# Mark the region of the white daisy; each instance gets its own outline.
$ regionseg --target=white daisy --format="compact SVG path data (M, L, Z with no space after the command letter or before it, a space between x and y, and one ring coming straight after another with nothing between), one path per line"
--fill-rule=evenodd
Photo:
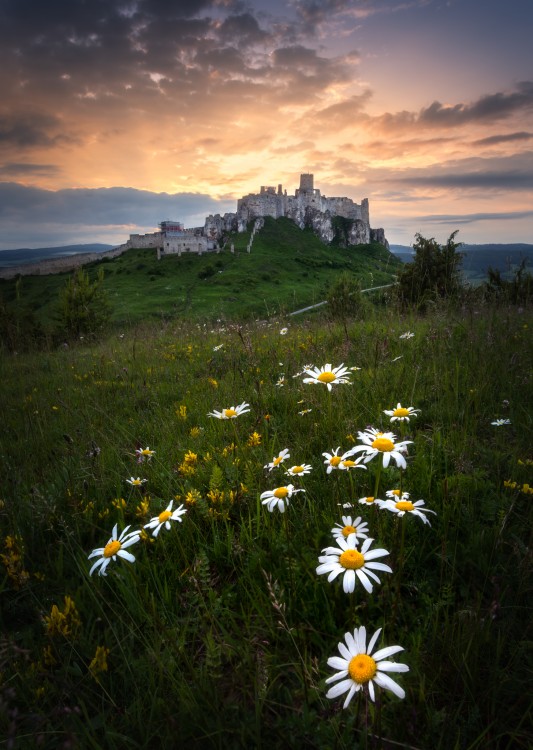
M181 516L187 512L182 503L182 505L172 512L173 500L171 500L167 508L158 515L150 520L150 522L144 525L144 529L153 529L153 537L157 537L163 525L169 531L171 527L170 521L177 521L181 522L182 520Z
M328 547L322 550L325 554L319 557L319 566L315 569L318 575L328 573L328 582L333 581L338 575L343 574L343 587L345 594L354 592L357 577L367 592L371 593L373 589L370 577L380 584L381 581L373 570L392 572L391 568L383 563L373 562L376 558L385 556L390 553L384 549L369 550L374 539L369 538L365 539L360 551L356 549L357 545L356 533L352 533L346 538L341 536L337 538L338 547Z
M366 496L368 497L363 497L358 500L359 504L366 505L371 505L375 504L381 507L381 506L384 501L380 499L373 496Z
M368 537L368 525L366 522L362 522L362 518L358 517L353 520L351 516L342 516L342 524L337 523L331 531L336 540L338 537L346 538L351 534L355 535L357 544L359 539L364 539Z
M390 432L381 433L374 430L369 430L365 432L357 434L363 444L354 447L348 452L352 455L359 452L363 452L362 461L366 464L377 455L381 455L383 460L383 467L387 468L390 462L391 457L395 459L396 465L400 468L405 469L407 465L404 457L401 453L406 452L406 446L414 441L408 440L396 443L395 440L396 436Z
M286 383L285 377L282 373L275 384L276 387L283 387Z
M267 506L269 512L273 512L274 508L277 506L281 513L285 512L286 504L288 507L289 501L293 494L306 491L302 489L295 489L293 485L289 484L289 485L276 488L276 489L263 492L260 497L262 504Z
M124 550L128 547L139 541L141 532L138 530L128 533L129 525L125 527L121 534L117 538L117 523L113 528L111 537L104 547L95 549L89 554L88 559L99 555L99 559L94 563L89 572L89 576L99 567L99 575L107 576L106 570L112 559L116 561L117 557L121 557L131 563L135 562L135 556Z
M333 384L348 383L352 383L346 376L349 372L348 368L344 367L343 364L334 368L329 363L320 368L316 367L313 369L305 370L305 374L309 376L303 379L303 383L310 383L314 384L321 383L327 386L328 390L331 391Z
M408 331L398 337L401 339L402 339L406 340L414 337L415 334L409 331Z
M380 649L372 655L372 651L381 633L381 627L376 631L366 647L366 628L362 626L355 629L353 633L346 633L344 637L345 641L338 644L338 649L341 656L330 657L326 663L338 672L325 680L326 684L337 683L327 691L326 698L334 699L348 692L343 705L343 709L347 707L355 693L367 686L370 699L375 702L375 685L392 692L402 700L405 696L405 691L385 673L401 673L409 671L409 667L405 664L382 660L404 650L402 646L391 646Z
M311 412L313 410L309 408L299 411L298 413L300 416L304 416L306 414Z
M420 409L416 409L412 407L402 407L400 402L398 402L397 407L393 409L389 410L384 410L384 413L391 418L390 420L391 422L398 421L404 421L409 422L411 417L415 417L420 411Z
M130 484L132 486L139 487L143 485L147 480L148 479L140 479L139 477L135 478L133 476L129 478L131 479L126 479L126 482Z
M402 491L399 489L395 489L386 491L386 497L391 499L395 501L404 500L408 500L410 496L409 492Z
M511 423L510 419L497 419L493 421L492 420L491 425L495 426L499 426L510 425Z
M422 507L425 505L424 500L419 500L414 503L409 500L401 499L396 501L390 499L383 502L380 506L384 509L387 509L401 517L405 515L406 513L416 515L421 518L424 523L431 525L428 518L423 513L431 513L436 514L435 511Z
M363 466L358 466L358 462L350 460L351 451L348 451L339 456L340 446L331 453L323 452L322 454L325 458L324 464L328 467L326 470L329 475L334 469L347 470L351 468L367 468Z
M279 331L280 335L286 335L288 333L288 329L286 326Z
M305 475L310 473L312 469L311 465L304 464L302 465L296 465L289 468L285 473L288 476L300 476Z
M236 418L240 415L250 411L248 403L244 402L237 406L232 406L219 411L214 410L214 411L208 414L208 416L214 417L222 420L226 420Z
M146 459L150 460L155 453L156 452L148 447L144 449L136 449L135 454L137 458L137 463L142 463Z
M279 452L277 456L273 458L271 462L264 466L265 469L271 470L281 465L285 459L290 458L289 448L286 448Z
M220 344L215 346L214 345L213 350L214 352L219 351L224 345L225 344Z

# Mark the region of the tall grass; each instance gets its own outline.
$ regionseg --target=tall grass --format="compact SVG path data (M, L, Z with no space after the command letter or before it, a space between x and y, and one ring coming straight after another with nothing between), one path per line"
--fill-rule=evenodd
M509 749L530 747L531 704L528 689L531 633L530 584L531 380L530 311L484 309L481 315L439 310L418 320L382 310L347 328L322 321L291 323L285 336L278 325L218 328L169 324L135 328L96 344L3 358L2 443L1 563L0 735L6 747L81 748L165 747L234 748L362 748ZM328 660L345 634L363 624L369 633L382 626L382 645L401 644L409 672L396 678L407 693L403 701L384 691L373 705L363 694L344 711L341 700L327 700ZM368 521L375 546L387 548L393 573L382 573L371 595L359 585L351 596L315 572L322 549L333 544L331 528L350 512ZM362 469L327 474L322 453L350 449L367 426L392 429L385 411L399 403L421 409L419 416L391 430L411 443L405 471L378 468L378 458ZM113 526L139 528L166 508L171 498L188 509L182 521L130 547L136 562L111 561L107 577L89 576L89 552L107 543ZM436 513L428 526L410 513L402 518L357 501L374 493L379 479L378 497L399 486ZM351 385L304 385L303 367L327 364L352 366ZM259 494L290 482L306 491L294 495L285 514L267 512ZM206 413L247 401L251 410L234 420L215 420ZM283 474L287 465L311 463L311 474L294 481ZM282 448L290 448L291 460L270 473L263 468ZM151 460L137 464L134 450L148 446L156 452ZM147 480L142 488L131 487L125 479L138 476ZM493 426L495 418L509 418L510 424Z

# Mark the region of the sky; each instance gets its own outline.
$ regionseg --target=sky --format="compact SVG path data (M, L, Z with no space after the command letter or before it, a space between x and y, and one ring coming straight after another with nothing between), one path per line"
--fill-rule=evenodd
M98 242L121 244L131 233L155 231L160 220L180 220L188 227L201 226L208 214L236 211L237 199L266 185L279 185L293 195L301 173L313 173L315 186L327 197L369 198L371 227L383 227L390 244L414 244L416 232L443 243L457 229L456 240L469 243L533 241L533 0L326 0L0 0L0 249Z

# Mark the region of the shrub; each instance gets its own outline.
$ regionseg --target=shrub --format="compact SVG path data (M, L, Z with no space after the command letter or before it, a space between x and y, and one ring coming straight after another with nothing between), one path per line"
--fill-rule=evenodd
M107 295L102 288L104 276L103 268L100 268L97 278L92 282L87 272L80 267L70 278L65 286L61 291L59 297L59 319L62 327L68 336L75 337L82 335L93 336L102 330L109 321L110 311Z

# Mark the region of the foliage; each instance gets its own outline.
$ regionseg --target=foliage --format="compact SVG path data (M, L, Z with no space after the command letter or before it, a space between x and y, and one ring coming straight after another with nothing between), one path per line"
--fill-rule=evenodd
M381 308L361 321L347 321L348 339L338 324L292 319L286 334L280 336L280 319L269 324L189 326L165 321L137 327L88 345L2 357L0 551L0 674L0 732L16 748L103 747L294 748L325 750L373 746L473 750L521 750L531 746L530 657L531 629L531 412L531 311L510 309L466 317L436 309L423 318L401 316L395 308ZM362 624L371 632L383 626L382 645L401 644L410 671L399 678L407 694L403 702L383 692L378 705L353 702L347 710L326 698L327 661L346 632ZM332 542L330 531L344 513L363 516L392 568L370 596L360 589L350 596L315 572L321 550ZM410 443L407 470L377 470L373 459L365 470L325 472L322 452L350 448L366 425L392 429L384 412L399 403L421 409L419 416L392 428ZM188 508L182 522L133 546L136 562L112 561L106 578L88 577L90 551L106 543L114 524L138 528L165 509L171 498ZM380 494L399 485L436 512L430 528L414 516L400 518L357 501L374 493L377 481ZM305 385L300 373L309 362L351 365L351 385ZM303 488L283 514L266 512L260 493L290 481ZM314 470L301 480L287 479L283 466L270 473L262 468L287 446L291 464L310 463ZM247 401L251 412L227 421L207 418L207 412ZM138 464L135 449L155 449L152 459ZM125 483L133 475L148 479L142 490ZM491 422L503 416L511 423L494 427Z
M96 279L91 282L88 272L82 268L78 268L72 275L61 291L59 297L59 319L62 327L69 337L77 338L81 335L88 336L93 336L102 331L109 321L110 311L108 297L103 288L104 276L104 271L101 267Z
M461 285L459 272L462 256L457 250L461 243L454 242L457 231L451 234L445 245L439 245L434 238L428 239L417 233L415 242L413 246L415 253L413 261L405 265L398 277L398 297L404 305L413 305L421 310L425 310L430 302L435 302L440 299L454 297L460 289Z
M503 279L500 270L489 267L488 272L488 278L483 289L486 298L491 302L497 302L516 305L530 302L533 295L533 277L527 269L527 258L524 258L515 272L514 277L510 280Z
M345 334L348 335L347 326L348 319L361 319L368 308L368 302L362 296L360 282L351 274L344 272L329 286L327 297L327 313L332 319L341 321L345 330Z

